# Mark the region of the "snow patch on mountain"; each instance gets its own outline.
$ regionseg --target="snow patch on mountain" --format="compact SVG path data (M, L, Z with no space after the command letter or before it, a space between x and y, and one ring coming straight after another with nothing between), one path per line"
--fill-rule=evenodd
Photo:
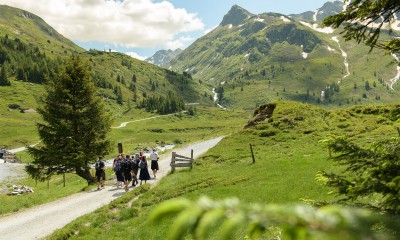
M351 1L349 1L345 2L345 4L343 6L343 11L346 10L349 5Z
M336 52L337 51L329 46L327 46L328 51L332 52Z
M334 32L333 28L329 27L325 27L323 28L319 27L319 25L315 23L313 24L302 21L300 21L301 24L310 28L314 30L319 32L329 34Z
M279 17L285 22L290 22L292 21L284 16Z
M314 14L313 17L313 21L317 22L315 21L317 21L317 16L319 12L319 9L317 9Z
M263 18L259 18L259 17L255 19L255 21L262 22L264 22L264 19Z

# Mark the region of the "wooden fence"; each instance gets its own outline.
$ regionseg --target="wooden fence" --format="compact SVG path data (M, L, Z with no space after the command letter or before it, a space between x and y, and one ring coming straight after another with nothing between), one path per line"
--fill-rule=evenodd
M177 167L189 167L191 170L193 166L193 150L191 150L191 157L188 157L176 154L176 152L172 152L172 156L170 165L171 167L171 173L173 173Z
M18 160L17 159L15 155L5 155L2 157L4 161L4 163L9 162L14 163Z

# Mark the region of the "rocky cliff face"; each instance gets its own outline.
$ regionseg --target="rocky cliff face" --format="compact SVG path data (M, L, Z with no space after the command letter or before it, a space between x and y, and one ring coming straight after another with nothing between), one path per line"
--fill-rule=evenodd
M180 53L183 51L179 48L175 50L160 50L155 53L152 57L145 59L145 61L153 64L158 66L162 66L168 63Z
M230 10L223 18L222 23L221 21L220 26L230 25L230 24L234 26L238 26L244 22L244 21L253 16L255 15L251 13L237 5L234 5Z
M335 1L333 2L326 2L322 7L317 9L314 11L309 11L302 13L298 14L294 14L288 15L292 18L297 20L316 21L321 21L325 18L329 16L334 15L342 11L344 6L343 2L339 1Z

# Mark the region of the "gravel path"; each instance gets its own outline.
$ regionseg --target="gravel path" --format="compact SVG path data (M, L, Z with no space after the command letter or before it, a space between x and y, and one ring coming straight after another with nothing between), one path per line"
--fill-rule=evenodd
M57 229L61 228L78 217L91 212L102 206L109 204L113 200L124 194L124 190L111 186L106 186L106 188L100 191L94 190L76 194L45 204L31 208L27 210L8 216L0 218L0 239L14 239L12 240L22 239L26 240L33 239L39 239L49 235ZM194 158L198 157L219 143L222 137L212 139L192 144L186 147L173 150L178 154L186 156L190 156L191 149L194 149ZM171 154L160 156L159 164L160 170L157 174L157 180L152 180L148 182L151 184L155 184L170 171L170 166Z
M1 158L0 161L0 182L2 182L10 178L12 178L18 176L26 176L26 174L24 170L25 165L24 164L14 163L4 163L4 162Z
M140 119L130 121L121 123L119 126L115 127L110 127L113 128L117 128L115 129L122 128L127 127L125 126L129 123L130 123L142 121L158 118L163 117L174 115L177 113L173 113L171 114L159 115L151 117Z

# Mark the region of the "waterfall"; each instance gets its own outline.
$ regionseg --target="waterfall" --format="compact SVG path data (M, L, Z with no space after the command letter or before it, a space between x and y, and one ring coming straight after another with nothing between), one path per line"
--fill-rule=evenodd
M389 86L392 90L393 88L393 87L397 82L400 78L400 66L397 66L397 74L394 78L390 79L390 84ZM393 53L391 54L396 61L398 65L400 62L400 61L396 54Z
M343 78L342 80L349 76L350 74L349 68L349 64L347 58L347 54L341 47L338 37L334 36L336 37L332 37L332 41L333 39L338 45L344 59L344 63L346 70L346 74ZM338 84L342 81L340 80L339 79Z

